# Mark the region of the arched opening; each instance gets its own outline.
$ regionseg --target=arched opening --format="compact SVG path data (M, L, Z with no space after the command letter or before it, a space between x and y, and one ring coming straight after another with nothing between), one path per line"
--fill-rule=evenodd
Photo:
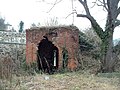
M52 42L48 40L48 38L44 36L44 40L43 38L40 43L38 45L38 55L37 53L38 57L37 61L38 63L38 69L43 71L44 72L51 73L58 69L58 49Z

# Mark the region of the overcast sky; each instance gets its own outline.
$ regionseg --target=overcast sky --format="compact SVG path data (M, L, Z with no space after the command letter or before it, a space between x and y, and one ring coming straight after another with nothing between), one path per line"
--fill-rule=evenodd
M3 17L5 17L6 21L12 25L15 29L18 29L19 22L22 20L23 21L25 25L25 29L28 28L30 28L31 24L34 23L36 24L39 23L42 25L44 24L51 18L57 17L58 19L58 23L62 25L66 24L69 25L73 23L73 18L71 14L68 18L67 16L72 12L72 4L71 0L62 0L59 4L55 5L55 7L49 12L48 12L51 8L53 6L52 2L53 3L57 0L0 0L0 15ZM102 28L104 28L106 17L106 12L102 10L102 7L97 7L91 8L93 4L91 2L94 1L95 0L89 0L90 2L88 2L90 4L91 12L92 15L96 17L95 18L98 22ZM84 18L79 18L74 15L74 25L76 25L80 30L82 29L84 30L86 28L91 27L90 21ZM75 0L74 4L73 2L74 9L76 9L78 13L85 13L83 8L80 3ZM120 38L120 31L119 29L120 27L119 27L115 30L114 35L114 39L119 38ZM43 1L48 1L46 2L41 2Z

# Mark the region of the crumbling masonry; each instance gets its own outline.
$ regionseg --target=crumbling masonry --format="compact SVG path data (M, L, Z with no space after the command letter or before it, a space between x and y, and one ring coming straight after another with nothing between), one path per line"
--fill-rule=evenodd
M77 55L79 48L79 31L77 27L73 26L61 26L57 27L44 27L27 29L26 32L26 62L29 64L39 59L40 57L40 60L48 60L47 62L50 65L48 66L55 66L55 68L59 70L59 69L67 67L69 69L73 71L74 70L78 67L78 62ZM44 65L43 63L47 63L45 62L47 61L43 62L42 65ZM40 62L39 65L41 65L41 64ZM39 58L38 56L39 53Z

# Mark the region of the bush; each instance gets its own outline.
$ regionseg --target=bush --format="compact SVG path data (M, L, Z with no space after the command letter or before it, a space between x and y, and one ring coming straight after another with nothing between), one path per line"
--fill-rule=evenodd
M92 49L93 49L94 45L93 47L92 43L90 43L86 35L82 32L79 33L79 38L80 50L83 51L88 51Z

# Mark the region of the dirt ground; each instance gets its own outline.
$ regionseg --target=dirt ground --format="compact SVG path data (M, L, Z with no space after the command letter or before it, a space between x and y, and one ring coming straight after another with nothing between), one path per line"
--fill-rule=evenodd
M18 77L14 76L11 80L12 81L8 82L10 81L0 80L1 85L0 83L0 90L120 90L120 76L119 72L118 74L99 74L96 76L92 74L90 74L86 72L70 72L62 74L58 73L60 74L48 75L44 74L40 75L42 74L37 74L33 76L22 76Z

